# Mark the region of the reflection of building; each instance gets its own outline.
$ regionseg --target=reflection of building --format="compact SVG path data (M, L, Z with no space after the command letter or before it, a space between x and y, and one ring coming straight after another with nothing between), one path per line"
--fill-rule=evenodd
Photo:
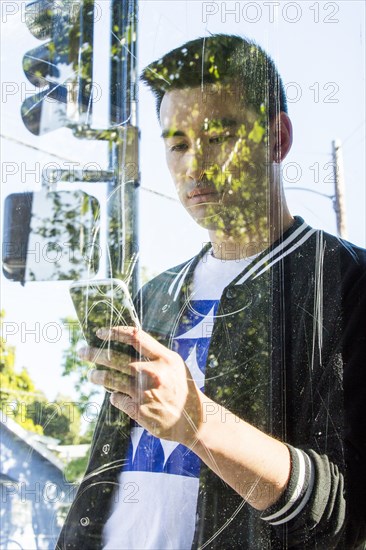
M39 436L25 430L13 420L2 414L0 422L0 442L1 458L0 477L1 499L1 524L0 549L10 549L17 548L27 550L40 549L53 549L64 517L71 502L74 492L72 486L65 481L63 473L63 465L55 455L49 451L45 445L39 441Z

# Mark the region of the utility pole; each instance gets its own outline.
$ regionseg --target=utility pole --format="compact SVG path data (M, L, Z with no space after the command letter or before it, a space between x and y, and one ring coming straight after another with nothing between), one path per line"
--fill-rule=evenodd
M343 158L341 141L337 139L332 141L332 155L334 174L335 192L333 205L336 215L338 235L342 238L347 238L345 203L344 192L345 194L344 175Z

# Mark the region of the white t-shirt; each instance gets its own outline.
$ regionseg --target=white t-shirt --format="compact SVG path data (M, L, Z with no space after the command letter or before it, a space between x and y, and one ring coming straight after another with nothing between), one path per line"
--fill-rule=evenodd
M116 495L113 512L105 526L103 534L105 550L169 550L187 550L191 548L194 535L199 484L200 460L191 450L178 443L157 438L132 420L130 441L125 464L119 476L119 489ZM195 270L193 281L193 291L182 318L178 324L178 330L172 346L182 357L190 371L193 378L200 389L204 388L205 367L209 344L220 298L224 289L254 258L225 261L215 258L208 252L200 261Z

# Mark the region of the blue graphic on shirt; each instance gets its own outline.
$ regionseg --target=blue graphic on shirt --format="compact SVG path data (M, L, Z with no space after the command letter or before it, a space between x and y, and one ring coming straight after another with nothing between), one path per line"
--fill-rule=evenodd
M190 449L178 443L165 441L155 437L146 430L140 427L135 421L131 421L131 431L134 435L130 439L126 460L123 471L134 471L157 472L193 477L199 477L200 459ZM189 304L185 313L181 320L173 342L172 349L178 353L186 363L194 379L199 387L203 390L205 369L212 329L219 302L218 300L192 300Z

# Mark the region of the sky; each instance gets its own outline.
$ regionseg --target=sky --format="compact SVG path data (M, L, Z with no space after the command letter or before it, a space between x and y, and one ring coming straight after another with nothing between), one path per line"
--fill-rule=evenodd
M365 8L364 1L316 2L218 2L141 0L139 4L138 29L138 64L140 69L170 50L188 40L218 32L243 35L255 40L271 54L283 78L287 92L290 116L294 129L294 145L283 166L284 183L291 212L303 216L309 224L332 233L336 232L335 215L331 199L322 195L333 195L331 144L334 139L341 139L344 162L346 207L348 239L359 246L366 246L365 197ZM70 129L60 129L37 138L24 127L20 115L20 104L32 88L23 73L22 60L24 53L42 43L30 34L24 22L24 2L1 1L1 7L1 116L2 204L9 193L40 190L42 168L50 162L62 163L61 159L78 162L82 168L92 161L106 167L107 152L106 143L76 139ZM148 91L141 86L139 95L138 115L141 134L140 147L141 188L140 221L140 261L151 276L183 261L197 252L207 239L207 233L195 224L178 203L165 160L153 99ZM67 315L75 316L68 292L69 283L47 282L28 283L23 287L2 277L2 307L6 314L6 337L8 344L16 346L16 368L26 366L38 388L42 389L50 400L59 392L75 397L73 380L61 377L62 354L69 341L69 332L59 321ZM105 62L102 46L97 62L101 68ZM83 189L92 192L96 189L98 184L90 184Z

